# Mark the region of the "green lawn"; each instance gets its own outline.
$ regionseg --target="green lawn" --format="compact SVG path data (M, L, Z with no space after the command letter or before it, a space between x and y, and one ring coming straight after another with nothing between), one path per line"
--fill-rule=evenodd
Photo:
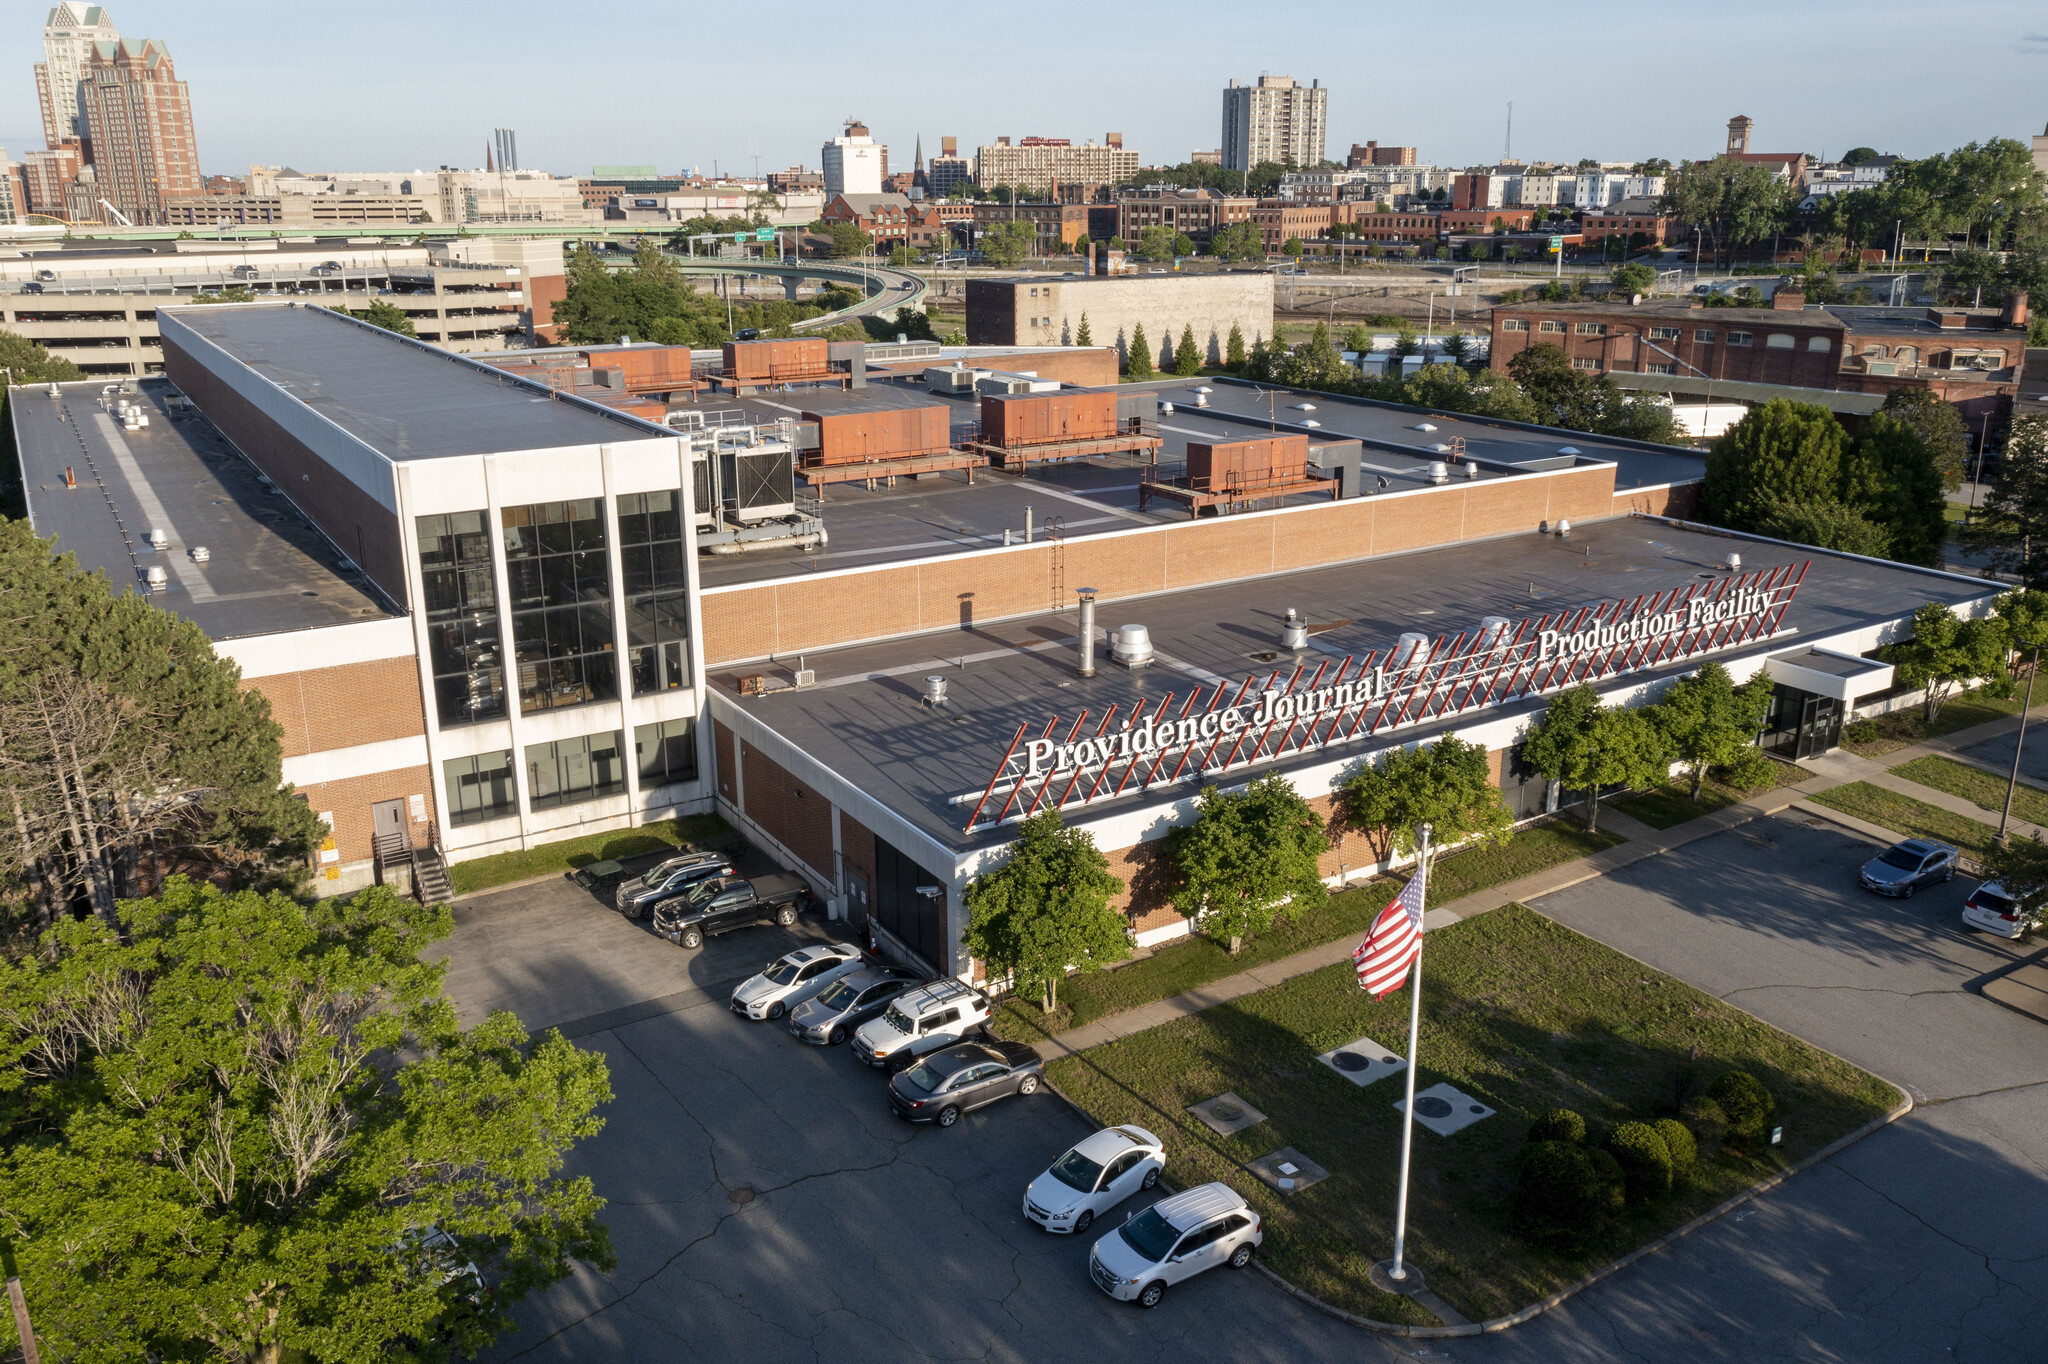
M551 873L563 873L598 861L625 858L686 844L728 841L737 846L737 835L723 819L715 815L696 815L544 845L530 850L500 854L454 864L449 869L453 892L459 895Z
M1995 829L1990 825L1863 781L1836 787L1812 797L1815 802L1903 835L1931 838L1954 845L1966 852L1982 857L1995 842Z
M991 1022L996 1033L1014 1040L1035 1041L1122 1011L1168 998L1341 937L1363 933L1405 880L1403 876L1358 883L1332 896L1324 906L1251 939L1232 958L1225 944L1197 934L1113 970L1071 977L1060 986L1057 1010L1049 1017L1034 1002L1011 996ZM1519 829L1503 848L1477 848L1444 857L1433 869L1429 900L1432 906L1622 843L1623 837L1603 831L1590 836L1575 822L1552 820Z
M1845 726L1842 747L1862 756L1875 758L1929 738L1938 737L2004 717L2017 715L2022 703L2017 699L2001 699L1979 691L1955 695L1941 707L1933 724L1924 722L1918 706Z
M1943 756L1929 755L1894 768L1894 773L1918 784L1967 799L1993 814L2003 812L2009 783L2006 778ZM2039 825L2048 825L2048 793L2022 782L2014 788L2012 813L2015 817Z
M1771 784L1744 790L1710 778L1703 784L1699 801L1692 800L1688 778L1613 802L1614 807L1659 830L1673 827L1782 785L1796 784L1811 775L1793 765L1773 761Z
M1891 1086L1668 976L1514 904L1435 931L1427 940L1420 1089L1446 1080L1498 1112L1448 1139L1417 1128L1409 1216L1410 1249L1437 1294L1474 1321L1510 1313L1715 1206L1770 1172L1795 1162L1883 1113L1898 1100ZM1050 1065L1051 1080L1099 1123L1140 1123L1166 1139L1169 1177L1179 1188L1220 1178L1245 1194L1267 1219L1263 1257L1275 1271L1324 1300L1383 1321L1435 1324L1419 1307L1370 1288L1365 1271L1390 1253L1400 1132L1398 1075L1362 1090L1313 1058L1362 1035L1402 1051L1410 999L1403 990L1376 1002L1358 990L1347 962ZM1512 1235L1507 1218L1513 1164L1533 1117L1555 1106L1574 1107L1594 1129L1672 1114L1681 1082L1702 1087L1731 1066L1748 1069L1764 1081L1776 1100L1785 1143L1762 1157L1703 1156L1695 1179L1656 1204L1618 1216L1599 1240L1577 1255L1534 1249ZM1241 1168L1281 1146L1292 1146L1330 1171L1329 1179L1286 1199ZM1234 1138L1218 1138L1185 1110L1230 1089L1269 1117Z

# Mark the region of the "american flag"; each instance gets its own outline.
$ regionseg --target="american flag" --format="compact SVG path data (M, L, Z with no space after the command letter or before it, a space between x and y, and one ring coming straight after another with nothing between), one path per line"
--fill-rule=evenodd
M1382 912L1353 954L1359 986L1379 998L1400 987L1407 971L1420 953L1424 907L1422 878L1418 875L1409 880L1399 895Z

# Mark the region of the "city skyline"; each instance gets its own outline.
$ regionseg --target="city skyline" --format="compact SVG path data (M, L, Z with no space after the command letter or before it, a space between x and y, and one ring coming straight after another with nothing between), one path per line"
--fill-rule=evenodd
M689 70L688 103L679 106L669 65L622 68L614 34L550 29L546 57L516 58L453 34L445 46L419 41L380 54L370 68L306 63L302 35L247 22L254 7L136 0L107 8L123 33L164 43L191 87L203 171L239 175L253 162L327 169L402 169L481 164L496 126L519 129L526 166L585 175L593 164L631 163L743 173L817 164L819 146L850 115L862 119L905 167L913 139L956 135L965 149L1005 136L1097 137L1115 127L1146 164L1174 164L1217 144L1222 87L1269 73L1329 87L1328 153L1337 160L1354 140L1419 146L1423 161L1456 167L1501 157L1508 100L1514 100L1513 155L1526 160L1713 156L1733 113L1755 118L1759 148L1835 155L1857 144L1914 157L1993 137L2027 137L2047 121L2048 38L2032 7L1996 2L1972 24L1917 31L1912 48L1916 63L1968 72L1972 96L1960 109L1887 99L1880 75L1902 60L1890 5L1813 4L1793 14L1742 3L1710 23L1629 13L1626 26L1558 24L1521 6L1481 3L1460 12L1497 45L1452 57L1392 56L1446 51L1446 32L1419 16L1361 18L1355 10L1311 5L1300 22L1263 40L1200 6L1172 27L1112 13L1093 20L1085 42L1063 29L961 35L911 81L878 77L903 55L897 31L789 24L760 56L806 73L797 96L762 84L760 61ZM41 59L41 12L25 12L0 35L0 69L8 74L0 140L15 156L43 144L32 65ZM705 12L689 20L654 15L631 52L741 51L756 32L739 16ZM560 11L517 2L495 12L516 32L555 24ZM416 11L373 0L352 13L367 28L416 22ZM1143 86L1133 83L1132 50L1148 52ZM1688 56L1680 73L1655 55L1676 49ZM581 104L564 93L583 83L600 94Z

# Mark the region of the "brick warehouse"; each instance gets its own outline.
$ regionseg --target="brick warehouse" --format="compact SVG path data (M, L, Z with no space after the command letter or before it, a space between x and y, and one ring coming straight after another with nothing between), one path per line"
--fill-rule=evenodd
M1024 276L966 281L966 333L970 345L1060 345L1073 343L1085 314L1094 344L1113 345L1126 355L1134 329L1142 325L1151 344L1168 353L1188 326L1211 363L1219 363L1232 325L1239 327L1247 347L1273 333L1274 278L1264 270L1226 273L1113 276Z

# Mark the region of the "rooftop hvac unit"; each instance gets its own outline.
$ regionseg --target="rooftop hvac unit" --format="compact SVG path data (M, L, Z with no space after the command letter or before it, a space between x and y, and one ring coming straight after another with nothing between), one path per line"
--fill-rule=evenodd
M691 466L693 497L693 527L701 530L713 525L716 497L713 485L711 454L709 449L693 445L691 452Z
M1142 625L1125 625L1117 629L1112 636L1112 660L1128 668L1135 668L1148 665L1153 662L1154 654L1148 628Z
M1897 362L1889 360L1881 361L1874 360L1866 362L1866 373L1877 376L1894 376L1897 372Z
M744 524L789 516L795 514L793 450L784 443L767 443L751 446L721 448L718 453L724 506L728 517Z

